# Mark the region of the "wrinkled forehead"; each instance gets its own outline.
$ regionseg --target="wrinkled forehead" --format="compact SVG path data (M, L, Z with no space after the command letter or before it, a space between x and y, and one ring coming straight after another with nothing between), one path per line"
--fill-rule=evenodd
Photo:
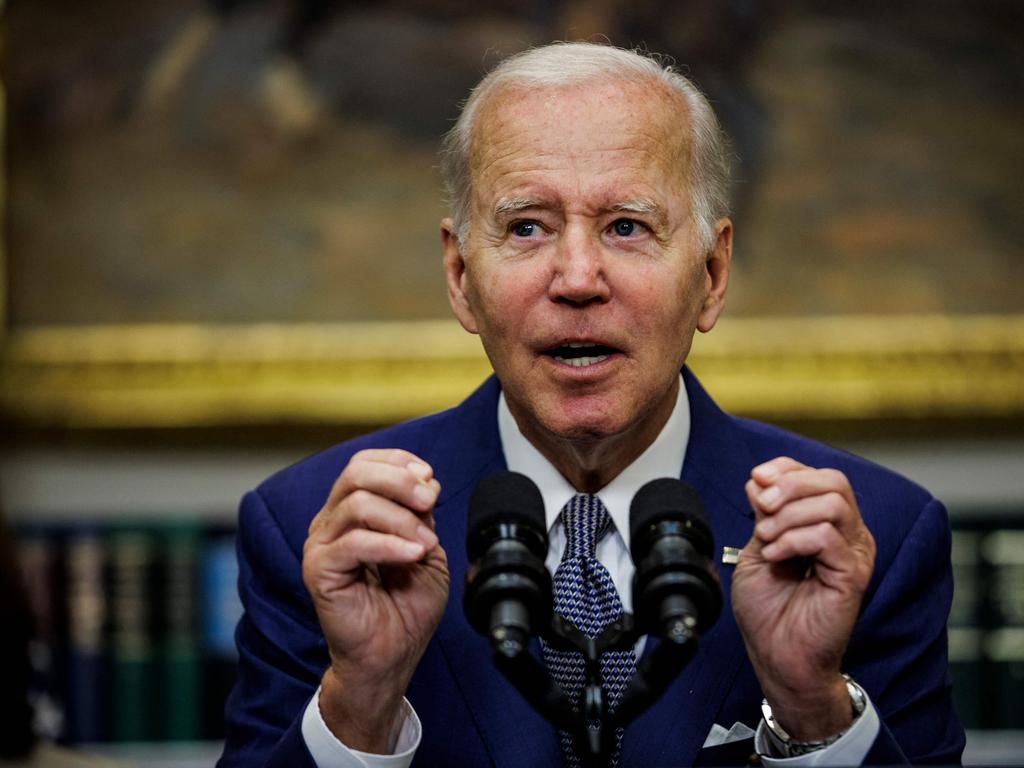
M690 120L683 97L666 84L654 78L620 79L604 77L557 85L514 82L498 84L479 104L470 136L470 170L474 186L493 163L514 154L528 152L565 155L612 151L626 144L643 148L666 173L677 174L684 184L690 149Z

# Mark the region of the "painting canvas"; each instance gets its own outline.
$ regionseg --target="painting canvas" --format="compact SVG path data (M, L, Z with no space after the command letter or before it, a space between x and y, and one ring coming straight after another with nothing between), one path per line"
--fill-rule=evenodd
M431 323L449 318L440 268L438 223L445 210L435 152L469 87L501 57L531 45L566 38L608 41L667 54L709 94L733 142L736 255L726 319L980 315L1012 318L1024 311L1024 187L1023 16L1012 2L867 2L836 7L795 0L773 3L544 0L512 0L483 4L449 0L393 0L372 5L328 0L187 0L181 3L41 0L9 3L4 11L5 40L8 331L165 326Z

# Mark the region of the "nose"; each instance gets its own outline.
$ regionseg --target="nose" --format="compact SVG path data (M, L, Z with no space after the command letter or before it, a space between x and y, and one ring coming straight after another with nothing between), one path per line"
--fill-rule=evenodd
M601 247L594 237L582 227L567 226L557 242L553 259L553 272L549 290L549 298L553 301L578 305L587 305L593 303L602 303L608 300L610 293Z

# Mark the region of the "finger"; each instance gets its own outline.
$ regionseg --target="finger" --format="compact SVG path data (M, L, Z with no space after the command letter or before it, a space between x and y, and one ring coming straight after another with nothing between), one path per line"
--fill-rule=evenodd
M757 503L764 512L773 514L787 504L798 499L833 493L841 495L846 502L851 513L856 511L857 507L852 490L845 475L837 470L804 468L785 472L758 494Z
M309 551L310 567L317 574L346 574L368 566L389 564L394 565L415 563L423 557L426 551L423 544L390 534L357 527L329 543L313 548Z
M397 466L387 462L365 461L354 461L343 471L322 510L311 523L310 532L344 512L343 502L356 491L365 491L400 504L419 514L430 512L440 492L440 484L433 478L424 479L432 470L419 462L410 462L404 466Z
M784 474L808 468L805 465L789 457L781 456L756 466L751 472L751 477L763 486L767 486L773 483Z
M324 521L309 535L321 543L338 537L355 528L362 528L395 535L424 544L429 549L437 543L437 537L433 530L432 519L429 523L416 513L399 504L366 491L360 490L349 495L342 503L344 510L334 515L325 515Z
M310 524L309 537L319 542L325 542L336 538L353 528L361 527L402 536L410 540L418 540L430 548L437 543L433 516L430 511L422 512L365 489L358 489L346 496L336 507L322 509ZM425 490L436 500L441 485L434 479L424 485Z
M766 543L770 543L789 530L796 528L824 523L834 525L847 542L852 543L859 539L863 527L858 515L853 513L846 498L837 492L832 491L823 494L795 500L784 505L773 514L764 516L756 522L755 535Z
M755 521L759 522L767 516L758 502L758 497L765 488L758 484L756 480L750 479L745 484L744 489L751 507L755 514Z
M396 468L404 468L411 472L416 478L425 482L429 481L433 475L432 466L411 452L400 449L366 449L353 455L349 462L336 480L324 506L333 506L354 489L357 477L369 467L380 466L388 466Z
M780 562L799 557L808 557L836 571L850 571L856 566L856 554L834 526L827 523L820 523L816 525L791 529L769 544L764 545L761 550L762 557L769 562Z

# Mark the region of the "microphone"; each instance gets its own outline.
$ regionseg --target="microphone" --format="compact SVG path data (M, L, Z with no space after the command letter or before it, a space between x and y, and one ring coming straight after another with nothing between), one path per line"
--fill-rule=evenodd
M675 478L660 478L648 482L637 491L630 508L631 553L636 567L633 582L634 610L639 628L644 632L681 645L712 626L720 614L722 605L721 588L711 560L714 549L713 537L700 498L695 489Z
M490 638L495 651L507 657L516 656L526 648L530 636L550 626L552 611L551 577L544 563L548 547L543 500L537 486L523 474L507 471L491 475L481 480L473 491L469 505L466 549L470 564L466 579L463 607L467 619L477 632Z

